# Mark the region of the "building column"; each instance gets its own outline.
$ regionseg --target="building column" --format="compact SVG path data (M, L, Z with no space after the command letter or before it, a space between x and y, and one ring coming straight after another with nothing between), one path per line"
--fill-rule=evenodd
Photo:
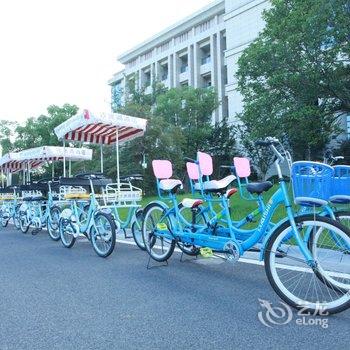
M194 86L194 52L193 45L190 45L188 48L188 74L189 78L188 80L189 86Z
M193 48L193 85L195 88L199 88L200 86L199 81L200 83L200 63L199 50L198 43L194 43Z
M210 36L210 46L211 66L211 84L217 91L218 89L218 82L217 67L218 69L217 62L217 38L216 34L214 34ZM213 113L213 115L215 122L219 122L219 118L218 107Z
M128 96L126 95L128 95L127 86L127 81L125 73L122 81L122 88L123 90L121 96L121 104L124 106Z
M218 117L220 121L223 119L223 106L225 93L225 89L223 77L223 71L224 65L223 54L222 35L219 31L217 34L217 87L218 97L220 105L218 109Z
M174 86L173 79L174 75L173 70L173 55L169 55L168 58L168 78L169 88L175 87Z
M142 71L140 68L138 71L138 77L137 88L140 90L142 87Z
M178 56L176 52L173 55L173 87L178 87L179 83L179 71Z

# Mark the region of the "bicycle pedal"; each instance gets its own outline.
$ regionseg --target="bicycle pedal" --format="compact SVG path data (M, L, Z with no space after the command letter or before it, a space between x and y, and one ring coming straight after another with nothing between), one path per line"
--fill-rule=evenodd
M214 256L212 249L211 249L207 247L203 247L205 248L200 248L200 255L204 258L210 258Z

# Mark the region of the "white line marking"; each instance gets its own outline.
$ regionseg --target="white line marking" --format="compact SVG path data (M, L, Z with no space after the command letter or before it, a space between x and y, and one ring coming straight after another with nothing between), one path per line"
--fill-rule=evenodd
M292 266L281 264L276 264L276 267L283 268L289 270L299 271L302 272L313 273L312 269L299 266ZM264 266L264 262L256 259L240 257L238 261L238 262L255 265L260 266ZM350 274L342 273L330 272L330 276L346 278L350 279ZM115 243L119 243L129 245L137 246L137 244L133 241L127 241L124 239L119 239L117 238ZM82 234L80 234L79 237L84 238L79 241L84 243L90 241ZM224 255L218 254L215 256L211 257L211 259L220 259L224 258ZM175 248L175 252L181 253L182 252L179 248ZM43 228L42 231L47 231L47 228ZM9 224L13 226L13 224L9 223Z

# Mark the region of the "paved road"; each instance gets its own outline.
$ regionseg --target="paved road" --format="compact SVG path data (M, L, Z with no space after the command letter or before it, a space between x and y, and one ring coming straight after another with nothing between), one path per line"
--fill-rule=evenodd
M349 337L350 311L328 318L328 328L312 325L297 325L298 315L294 314L290 324L268 328L258 321L258 312L262 310L258 298L268 300L277 306L279 300L269 286L262 267L239 262L234 268L218 259L210 260L202 259L180 262L178 253L171 260L169 266L146 270L147 255L131 244L117 244L115 253L105 260L96 256L88 242L80 241L70 250L53 241L43 232L35 236L23 234L10 228L0 230L0 349L199 349L320 349L349 349Z

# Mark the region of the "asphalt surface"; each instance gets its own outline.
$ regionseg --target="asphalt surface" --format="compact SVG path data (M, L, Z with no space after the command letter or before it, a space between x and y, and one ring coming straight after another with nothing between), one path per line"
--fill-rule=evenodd
M115 252L107 259L98 258L89 242L80 239L72 249L65 249L60 242L53 242L44 231L35 236L26 235L10 227L0 230L0 349L193 349L349 349L349 339L350 311L318 320L327 323L328 328L322 328L320 324L314 326L315 319L306 318L307 325L298 325L300 317L294 311L291 321L285 325L269 324L271 328L259 322L258 313L263 311L258 299L270 301L274 306L280 306L278 298L269 285L262 266L239 262L234 267L220 259L203 259L180 261L180 254L174 254L168 266L146 269L148 256L132 244L117 243Z

